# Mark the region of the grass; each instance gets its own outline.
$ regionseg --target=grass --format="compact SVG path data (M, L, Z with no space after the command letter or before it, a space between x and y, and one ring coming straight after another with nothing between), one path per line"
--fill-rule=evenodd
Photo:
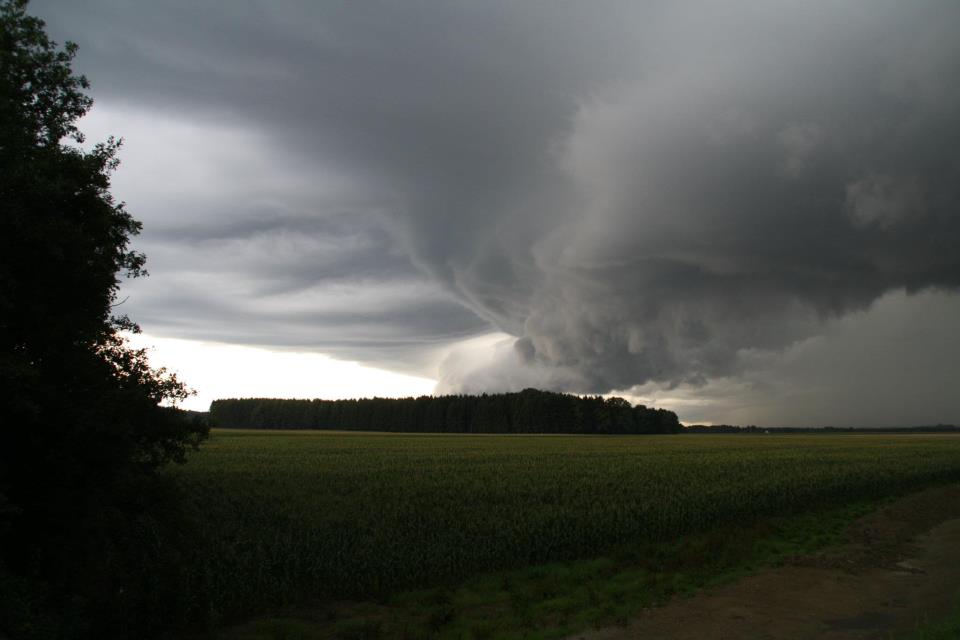
M960 594L958 594L957 601L952 612L946 617L939 620L926 622L913 634L909 636L910 640L955 640L960 637Z
M857 511L885 496L931 484L960 479L960 438L942 435L640 436L636 437L388 435L355 433L216 431L204 451L176 473L191 492L203 526L205 592L201 598L213 624L267 610L296 612L287 619L262 619L252 623L269 629L242 628L249 638L509 637L508 628L525 637L548 637L626 616L656 601L832 541Z

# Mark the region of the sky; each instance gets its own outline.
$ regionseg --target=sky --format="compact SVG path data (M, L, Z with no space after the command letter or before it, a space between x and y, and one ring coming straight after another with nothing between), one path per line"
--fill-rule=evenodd
M144 328L136 343L154 346L153 361L174 370L199 392L186 406L203 409L216 396L355 397L519 390L528 386L578 393L611 393L676 411L682 421L780 426L883 426L960 422L960 154L960 4L952 0L904 2L892 0L668 2L448 1L381 2L34 0L30 10L46 20L52 38L80 45L74 68L90 78L95 107L81 125L90 140L125 139L112 191L145 226L134 247L147 254L150 277L123 282L121 308Z

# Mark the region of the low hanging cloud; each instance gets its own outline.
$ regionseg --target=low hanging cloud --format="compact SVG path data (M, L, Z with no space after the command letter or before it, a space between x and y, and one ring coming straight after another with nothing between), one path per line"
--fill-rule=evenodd
M501 297L516 307L525 302L516 349L491 366L507 369L532 362L573 390L603 392L642 383L694 384L738 372L744 349L778 350L816 334L827 320L863 309L893 289L955 288L960 282L960 193L960 162L950 141L960 141L960 37L934 15L917 16L916 6L897 10L887 5L878 15L842 15L835 22L823 16L794 21L789 11L778 15L739 42L726 42L716 58L709 49L732 25L721 20L717 36L681 29L690 25L682 19L665 48L650 51L648 70L639 80L585 100L554 150L561 184L571 186L567 205L526 255L535 282L524 287L522 302L504 287ZM482 389L494 375L469 371L459 378L448 373L445 388ZM470 269L458 282L485 281Z
M439 370L440 391L489 391L538 386L583 393L642 388L710 390L721 379L745 399L744 381L761 368L756 353L781 354L824 333L833 322L871 309L887 295L936 290L952 296L960 282L960 4L930 1L642 3L612 1L569 6L552 2L340 4L230 2L209 13L190 1L121 9L106 1L34 0L55 31L80 42L79 68L91 76L99 103L137 113L161 113L204 130L212 123L254 136L262 166L242 181L217 179L198 205L154 193L144 241L164 286L136 289L135 315L184 336L313 348L386 366L435 367L437 350L474 337L448 353ZM950 305L940 305L943 328L956 320ZM188 213L169 219L160 213L165 203ZM150 190L134 183L127 198Z
M688 423L700 423L781 426L843 426L876 427L927 425L948 422L960 414L960 398L956 393L956 370L960 357L960 342L944 337L943 321L960 318L960 297L933 290L911 295L897 290L880 297L867 311L849 314L825 322L816 335L776 351L748 350L740 356L745 361L737 375L714 378L701 385L678 385L669 389L651 382L622 391L633 402L671 407Z

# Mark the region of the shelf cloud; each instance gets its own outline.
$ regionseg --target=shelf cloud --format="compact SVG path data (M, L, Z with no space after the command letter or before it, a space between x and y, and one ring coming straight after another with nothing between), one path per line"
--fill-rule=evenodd
M131 315L169 335L318 350L340 357L437 376L439 391L493 391L535 386L592 394L633 389L716 389L719 381L751 403L741 384L762 370L778 379L769 362L890 300L906 306L917 292L940 316L935 337L911 342L918 351L934 349L960 318L952 299L960 281L960 4L945 1L757 2L442 3L166 2L133 7L108 1L36 0L33 6L58 38L79 42L78 68L90 77L102 116L91 128L126 136L132 156L117 178L132 212L145 220L144 248L155 276L131 288ZM163 166L180 168L186 194L166 179ZM960 417L955 401L938 396L945 413ZM156 140L158 119L178 134ZM903 386L930 387L918 371Z

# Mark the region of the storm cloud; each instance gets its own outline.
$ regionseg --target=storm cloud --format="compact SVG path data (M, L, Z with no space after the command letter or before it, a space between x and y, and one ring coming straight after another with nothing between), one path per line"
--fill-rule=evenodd
M131 315L171 335L315 350L401 369L432 372L443 391L486 391L538 386L580 392L643 389L729 390L747 403L758 400L741 386L762 372L801 384L769 363L893 297L907 301L918 292L951 300L960 281L960 5L954 2L597 2L383 3L121 2L38 0L32 5L57 37L81 44L77 67L90 76L101 115L91 118L92 131L125 135L130 153L116 183L146 226L142 242L154 277L129 288ZM930 349L960 320L955 304L927 304L941 332L915 349ZM505 337L455 346L495 330ZM921 371L904 384L930 387Z

